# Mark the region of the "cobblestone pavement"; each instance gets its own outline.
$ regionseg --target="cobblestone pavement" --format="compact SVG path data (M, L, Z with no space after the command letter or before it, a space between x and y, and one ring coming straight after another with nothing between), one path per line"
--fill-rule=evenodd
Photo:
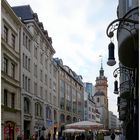
M110 136L104 136L104 140L111 140ZM116 140L120 140L119 135L114 135L116 136L115 139Z

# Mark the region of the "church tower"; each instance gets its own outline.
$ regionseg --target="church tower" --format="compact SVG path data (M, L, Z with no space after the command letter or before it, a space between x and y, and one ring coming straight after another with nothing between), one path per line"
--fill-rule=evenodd
M104 76L104 73L102 61L101 62L101 67L99 71L99 75L96 79L95 89L94 100L96 104L96 108L97 108L101 115L101 123L104 124L104 128L107 129L108 129L108 119L109 121L108 116L108 95L107 91L108 87L107 81L107 77Z

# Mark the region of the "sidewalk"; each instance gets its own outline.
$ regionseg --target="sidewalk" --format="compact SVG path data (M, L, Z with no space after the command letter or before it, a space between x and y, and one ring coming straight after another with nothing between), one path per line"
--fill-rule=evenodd
M104 136L104 140L111 140L110 136ZM116 136L115 139L116 140L120 140L120 139L119 135L114 135Z

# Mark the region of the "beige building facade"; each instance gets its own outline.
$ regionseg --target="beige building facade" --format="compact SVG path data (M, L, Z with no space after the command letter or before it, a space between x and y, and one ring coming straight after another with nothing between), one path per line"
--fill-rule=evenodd
M82 77L79 75L78 75L72 70L68 66L64 65L62 60L58 58L56 58L53 60L57 63L58 69L58 93L59 111L59 130L58 130L61 134L64 127L64 125L67 124L74 122L75 122L85 119L83 118L84 114L84 86L82 81Z
M56 63L59 61L54 61L53 56L56 53L52 45L52 39L48 36L48 32L44 29L43 25L39 20L37 14L33 12L33 11L29 5L20 6L12 7L4 0L2 0L1 35L1 45L2 49L1 54L1 60L2 66L1 73L2 89L1 87L2 98L1 102L2 110L2 139L6 140L8 138L15 140L19 136L23 137L27 140L32 137L36 137L38 139L42 134L46 137L50 131L52 138L56 136L57 132L60 132L63 125L69 123L81 120L83 120L83 114L84 92L82 80L82 77L78 75L67 66ZM23 12L20 11L27 11Z
M1 53L1 138L2 140L11 139L15 139L19 132L21 128L21 105L20 80L20 70L19 72L20 65L20 61L19 52L20 48L19 47L19 43L20 29L22 24L18 18L15 14L11 9L8 3L4 0L2 0L1 3Z

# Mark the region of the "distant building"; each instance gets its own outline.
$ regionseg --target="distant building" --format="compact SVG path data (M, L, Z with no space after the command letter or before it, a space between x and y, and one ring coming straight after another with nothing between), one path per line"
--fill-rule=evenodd
M96 78L95 91L94 98L94 102L95 100L97 110L100 112L101 116L101 123L105 126L103 127L107 129L108 127L108 97L107 92L108 94L107 89L108 85L107 83L107 79L104 75L104 72L103 67L101 62L101 68L99 72L99 77Z
M87 94L86 90L84 93L84 120L92 121L96 122L96 106L92 95L91 97L88 92Z
M89 96L93 96L95 88L94 88L93 84L88 82L84 82L85 91L87 92Z
M59 86L58 92L59 110L59 131L63 132L61 131L64 129L64 125L67 124L74 122L76 122L84 119L84 84L83 84L81 75L77 75L71 68L65 65L63 65L63 63L62 59L56 58L54 58L53 61L57 64L58 78L58 88Z
M109 129L116 129L117 127L117 116L112 113L114 112L110 111L109 112Z

